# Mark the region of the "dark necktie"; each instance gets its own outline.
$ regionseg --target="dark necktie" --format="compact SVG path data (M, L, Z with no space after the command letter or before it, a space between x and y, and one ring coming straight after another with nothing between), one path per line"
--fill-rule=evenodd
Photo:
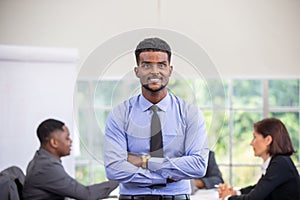
M159 117L157 113L158 107L155 105L154 105L149 108L154 111L153 112L151 123L151 130L150 149L150 156L153 157L163 157L163 145L162 136L161 125Z

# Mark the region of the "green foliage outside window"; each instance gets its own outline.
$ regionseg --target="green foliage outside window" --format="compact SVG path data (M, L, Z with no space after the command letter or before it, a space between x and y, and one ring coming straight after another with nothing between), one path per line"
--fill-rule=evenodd
M292 157L297 165L299 162L299 129L300 131L299 122L299 80L228 80L224 81L218 80L181 80L171 79L169 83L169 91L174 94L187 101L195 104L202 110L206 119L207 131L211 150L215 150L215 156L223 175L225 182L229 183L235 186L244 186L255 183L261 174L260 167L262 160L254 156L252 148L250 145L253 135L253 123L262 119L267 113L267 117L276 117L282 120L286 125L290 134L297 153ZM88 184L98 182L105 180L105 171L103 165L103 148L105 124L108 114L113 107L125 100L139 93L140 89L139 83L135 78L128 80L110 80L88 81L78 81L76 95L78 114L76 122L78 127L80 143L80 155L76 157L76 177L81 183Z

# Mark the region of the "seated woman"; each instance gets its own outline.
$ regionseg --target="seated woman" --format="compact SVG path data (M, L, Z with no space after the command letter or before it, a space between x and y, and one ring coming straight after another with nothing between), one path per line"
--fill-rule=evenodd
M254 129L253 138L251 145L254 151L254 155L262 158L264 162L263 165L263 174L256 185L243 188L239 191L234 191L232 187L229 187L225 184L219 184L218 193L219 191L219 197L223 200L261 200L265 199L272 200L300 200L300 181L298 172L293 162L290 157L295 152L288 132L284 124L279 120L275 118L267 118L254 124Z

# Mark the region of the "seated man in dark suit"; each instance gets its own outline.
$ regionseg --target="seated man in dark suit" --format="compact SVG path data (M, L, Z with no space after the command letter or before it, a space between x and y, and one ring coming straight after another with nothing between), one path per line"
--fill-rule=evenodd
M224 183L222 176L222 174L217 164L215 159L214 152L210 150L209 155L208 164L206 174L204 177L198 179L194 179L194 187L196 187L196 189L201 189L206 188L204 189L209 189L213 188L220 183Z
M67 197L84 200L94 200L107 197L111 191L115 189L118 185L118 183L114 181L108 181L98 184L87 186L82 185L66 173L61 163L61 157L66 156L70 154L72 141L70 138L70 134L68 129L63 122L53 119L49 119L42 122L37 129L37 135L41 144L33 159L28 165L23 191L23 200L41 200L45 199L58 200L62 200Z

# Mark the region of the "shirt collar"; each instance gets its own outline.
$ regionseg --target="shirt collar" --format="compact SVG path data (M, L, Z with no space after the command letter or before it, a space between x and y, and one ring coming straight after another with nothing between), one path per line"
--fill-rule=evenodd
M58 162L61 162L61 159L58 159L54 156L48 151L45 149L41 147L40 147L38 151L39 153L48 157L52 157L50 158L53 159L60 161Z
M272 157L271 156L263 163L262 168L262 174L265 175L266 173L266 171L268 167Z
M170 96L168 92L167 94L161 101L156 104L159 108L161 110L165 112L166 111L168 106L170 103ZM145 111L149 109L153 104L149 101L141 94L140 97L140 106L143 111Z

